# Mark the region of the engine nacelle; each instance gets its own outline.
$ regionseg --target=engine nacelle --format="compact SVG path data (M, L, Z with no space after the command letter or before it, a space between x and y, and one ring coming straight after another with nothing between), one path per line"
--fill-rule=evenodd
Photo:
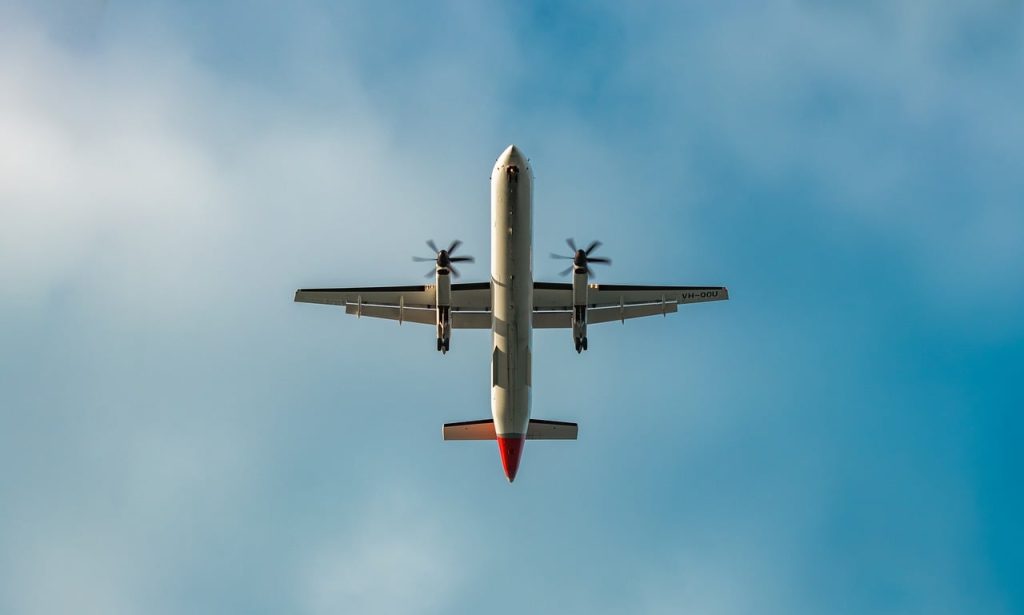
M572 261L572 265L559 275L566 275L571 271L573 275L572 291L573 298L572 326L575 348L578 353L588 348L586 326L588 299L588 279L593 273L589 265L593 263L607 265L611 265L611 259L603 256L594 256L593 252L602 245L600 241L594 240L585 248L579 248L573 238L567 238L566 242L573 254L570 256L551 253L552 258L559 259L567 259Z
M451 326L451 278L460 276L453 264L465 262L474 262L474 257L466 255L452 256L463 242L457 239L452 241L446 249L439 248L432 239L426 241L426 245L433 251L434 256L430 258L413 256L413 262L433 262L435 279L434 294L434 303L436 310L437 351L446 352L450 349ZM431 272L427 271L426 277L430 276Z
M447 268L438 267L436 271L436 284L435 289L436 313L437 350L445 354L450 349L450 343L452 327L451 322L451 274Z
M573 276L573 296L572 331L575 349L579 353L587 349L587 324L586 320L588 297L588 273L586 267L574 267Z

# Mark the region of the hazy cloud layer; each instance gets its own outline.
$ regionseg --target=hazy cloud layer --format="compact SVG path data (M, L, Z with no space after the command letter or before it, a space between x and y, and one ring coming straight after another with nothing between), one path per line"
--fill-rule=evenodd
M1020 436L1021 271L1019 9L999 3L849 7L783 2L767 7L500 6L435 3L428 8L175 6L7 9L0 35L0 482L0 610L18 613L257 612L707 612L1014 612L1021 603L1016 443ZM486 278L488 175L493 158L512 140L526 148L537 170L536 270L546 280L559 268L542 258L569 237L603 239L616 264L600 281L729 283L735 299L668 319L594 329L591 352L579 358L561 332L537 333L534 415L580 421L582 440L570 445L531 443L515 486L504 484L493 445L445 446L437 440L439 422L486 417L486 335L464 331L443 360L433 352L430 329L347 319L332 309L291 304L292 289L311 284L410 283L424 273L408 256L426 252L422 240L460 237L480 260L465 277Z

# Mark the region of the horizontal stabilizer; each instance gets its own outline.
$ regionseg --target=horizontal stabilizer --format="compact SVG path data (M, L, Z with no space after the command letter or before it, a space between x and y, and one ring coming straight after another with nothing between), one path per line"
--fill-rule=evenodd
M459 422L443 424L443 440L492 440L496 439L496 434L492 418L484 420Z
M443 440L493 440L497 437L492 419L483 420L448 423L443 426ZM544 420L530 420L525 439L570 440L576 440L578 432L578 423Z
M531 419L529 423L526 439L570 440L576 440L578 431L578 423L544 420L535 420Z

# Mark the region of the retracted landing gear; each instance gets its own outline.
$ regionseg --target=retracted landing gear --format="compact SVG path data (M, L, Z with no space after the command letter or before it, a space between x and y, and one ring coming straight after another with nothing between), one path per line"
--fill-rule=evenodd
M583 351L588 349L588 337L579 337L574 339L576 352L580 353Z
M446 339L438 338L437 341L437 350L445 354L450 350L450 338Z

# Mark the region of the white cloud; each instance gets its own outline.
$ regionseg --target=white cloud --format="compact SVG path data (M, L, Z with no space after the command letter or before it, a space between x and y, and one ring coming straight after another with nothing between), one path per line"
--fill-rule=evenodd
M432 150L396 143L392 123L362 94L358 83L343 80L328 93L336 106L295 104L258 86L224 83L173 43L151 48L132 40L90 53L72 52L28 27L0 47L0 204L0 280L11 300L34 304L56 289L85 283L94 291L88 299L103 308L169 321L206 308L216 296L231 297L255 284L281 283L284 294L300 275L317 275L316 264L336 275L359 253L387 254L397 245L412 253L428 235L465 230L445 199L444 185L452 178L442 143ZM376 263L360 259L360 271L367 272ZM402 230L391 232L394 220L403 220ZM408 262L405 253L389 265ZM479 164L485 178L488 162Z
M86 275L100 252L122 260L115 272L131 270L134 297L151 303L174 302L179 296L156 292L157 286L187 279L191 273L187 252L208 249L225 233L228 217L223 204L226 191L207 150L181 119L200 106L205 87L192 68L179 66L159 54L134 54L122 49L113 60L96 57L78 57L48 41L44 36L28 28L21 36L7 39L0 49L0 90L4 91L0 127L5 136L0 149L0 201L3 205L0 233L0 283L22 300L31 300L73 277Z

